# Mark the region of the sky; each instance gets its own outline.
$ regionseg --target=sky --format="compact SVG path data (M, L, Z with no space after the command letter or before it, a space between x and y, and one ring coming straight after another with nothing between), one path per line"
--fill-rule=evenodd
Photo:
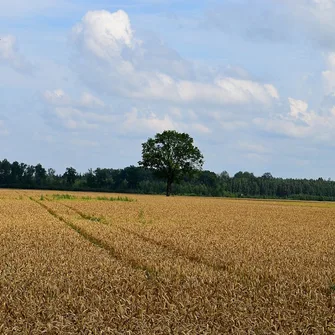
M219 173L225 170L232 175L241 170L261 175L267 171L278 177L309 178L335 178L335 4L335 0L133 0L99 0L95 1L81 0L0 0L0 158L53 168L60 174L73 165L80 173L96 167L120 168L136 164L141 158L141 144L159 132L172 129L189 134L205 157L204 168Z

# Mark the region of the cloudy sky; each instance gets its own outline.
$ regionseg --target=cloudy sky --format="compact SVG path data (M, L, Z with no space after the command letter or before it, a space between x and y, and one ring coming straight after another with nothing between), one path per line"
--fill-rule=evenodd
M61 174L69 165L84 173L88 168L105 167L118 168L137 163L141 156L141 142L167 128L189 133L205 156L205 168L218 173L226 169L231 175L240 170L247 170L259 175L270 170L274 176L315 178L320 177L335 179L335 20L335 0L121 0L29 0L0 0L0 158L53 167Z

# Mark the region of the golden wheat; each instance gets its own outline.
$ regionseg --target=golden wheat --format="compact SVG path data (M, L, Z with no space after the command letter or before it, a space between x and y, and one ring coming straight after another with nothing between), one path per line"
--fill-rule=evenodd
M0 333L7 334L279 334L335 334L335 256L334 249L335 205L327 203L257 201L132 195L127 197L137 201L102 201L104 194L76 193L73 199L54 198L55 192L0 190Z

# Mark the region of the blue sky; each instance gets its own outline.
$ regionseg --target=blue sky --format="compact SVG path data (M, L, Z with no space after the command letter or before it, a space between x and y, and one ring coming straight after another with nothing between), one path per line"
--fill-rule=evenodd
M137 163L141 154L141 142L167 128L189 133L205 156L205 168L219 173L224 170L232 174L242 169L260 175L269 170L274 176L315 178L320 177L335 179L334 158L335 122L335 0L260 0L182 1L154 0L114 1L20 0L0 1L0 132L1 158L54 167L60 174L70 165L83 172L92 167L109 167L118 168Z

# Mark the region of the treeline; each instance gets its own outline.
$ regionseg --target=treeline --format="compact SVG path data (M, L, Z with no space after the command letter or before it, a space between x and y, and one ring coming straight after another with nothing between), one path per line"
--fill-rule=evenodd
M79 173L72 167L67 168L63 174L56 174L55 170L50 167L47 171L40 163L35 166L17 162L11 163L5 159L0 162L0 188L46 189L96 191L103 191L125 193L160 194L164 194L166 189L166 183L156 177L152 171L140 167L130 166L123 169L102 168L92 169L85 173ZM201 171L190 177L186 177L178 183L173 185L173 194L184 195L239 197L298 199L303 200L324 200L331 201L335 200L335 181L320 179L286 179L273 177L269 172L259 177L249 172L238 172L232 177L225 171L219 174L209 171Z

